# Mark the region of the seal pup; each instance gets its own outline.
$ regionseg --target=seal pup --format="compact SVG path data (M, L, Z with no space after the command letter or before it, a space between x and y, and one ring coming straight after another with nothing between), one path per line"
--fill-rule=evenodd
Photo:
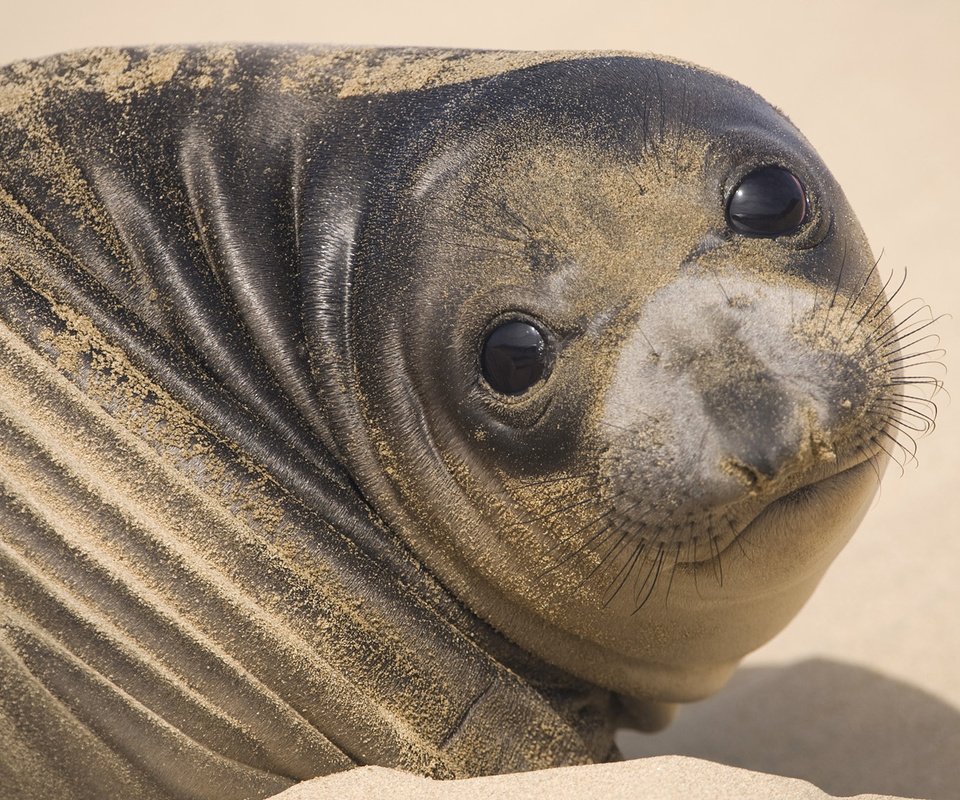
M720 688L741 657L771 637L797 612L866 510L899 427L928 417L904 373L923 325L897 326L863 233L834 179L792 123L741 84L682 63L625 54L228 47L88 51L7 66L0 78L0 737L0 779L8 797L264 797L302 779L364 763L392 766L442 778L610 760L617 723L656 729L673 707Z

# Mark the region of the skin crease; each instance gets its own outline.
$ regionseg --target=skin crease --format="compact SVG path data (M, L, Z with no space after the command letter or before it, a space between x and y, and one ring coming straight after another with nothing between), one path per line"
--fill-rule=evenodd
M626 54L518 53L249 46L88 51L10 66L0 76L0 774L16 797L263 797L312 776L370 763L446 778L614 760L616 725L655 729L669 721L671 705L717 691L742 657L778 632L804 603L865 512L881 478L901 402L902 344L862 231L834 179L790 121L743 86L687 64ZM797 230L776 237L736 234L726 222L727 199L747 174L770 165L789 170L806 189L807 217ZM544 378L515 397L498 393L481 375L485 337L510 319L535 324L547 342Z

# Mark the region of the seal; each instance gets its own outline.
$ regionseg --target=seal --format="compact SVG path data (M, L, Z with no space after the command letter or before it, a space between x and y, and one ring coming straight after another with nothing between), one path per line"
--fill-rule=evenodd
M799 610L866 510L900 429L927 425L930 415L906 387L923 323L896 324L866 239L835 180L793 124L746 87L687 64L620 53L531 53L247 46L86 51L7 66L0 75L0 774L6 797L265 797L300 780L362 764L393 766L435 777L457 777L615 759L614 727L624 723L651 730L667 722L673 705L718 690L742 656L771 637Z

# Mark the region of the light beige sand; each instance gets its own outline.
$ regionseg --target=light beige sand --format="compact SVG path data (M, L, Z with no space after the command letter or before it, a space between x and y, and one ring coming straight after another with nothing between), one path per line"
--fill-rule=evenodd
M659 52L695 61L739 79L784 109L813 142L842 183L886 269L910 268L908 290L955 316L938 324L953 375L960 374L960 262L956 248L956 198L960 180L960 102L960 3L928 1L910 8L901 2L810 2L759 6L753 2L547 2L520 4L507 0L455 5L437 0L414 7L357 0L351 4L305 5L289 0L252 3L171 1L145 8L135 4L91 0L78 4L37 2L6 9L0 35L0 62L95 44L253 40L555 49L609 48ZM920 445L920 468L890 469L880 499L807 608L782 635L750 658L726 690L704 703L684 709L671 729L657 736L623 735L621 744L630 755L686 754L703 760L668 758L431 787L372 769L343 774L285 792L284 799L371 797L811 798L824 796L807 784L761 773L802 778L837 796L871 792L926 798L960 798L960 441L956 405L943 398L938 430ZM749 768L750 775L708 761Z
M563 768L506 776L496 776L451 782L437 782L376 767L368 767L303 783L274 796L274 800L368 800L372 798L390 798L394 800L488 800L493 797L514 800L645 800L771 800L778 797L796 800L819 800L831 797L807 782L748 771L676 756L622 763ZM858 795L863 800L882 800L886 795Z

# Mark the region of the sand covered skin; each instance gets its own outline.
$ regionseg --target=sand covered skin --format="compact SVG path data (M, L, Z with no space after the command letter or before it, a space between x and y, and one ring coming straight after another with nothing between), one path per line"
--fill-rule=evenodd
M905 796L952 797L958 782L951 754L958 749L957 641L944 609L955 607L954 546L944 533L957 523L956 502L947 480L956 475L956 436L948 406L939 435L921 444L922 471L886 484L882 500L809 607L788 632L749 663L739 680L710 703L686 709L672 730L649 741L665 748L752 766L755 770L805 775L837 795L888 787ZM676 53L732 74L778 101L822 149L842 150L843 137L858 137L856 147L865 157L844 159L825 153L850 194L878 251L884 246L893 265L909 263L920 293L936 301L937 311L958 306L954 271L941 269L956 258L938 243L936 222L945 207L950 176L956 176L954 154L931 139L955 128L941 107L925 124L917 93L956 77L956 60L937 66L930 60L952 52L946 44L908 59L912 47L956 32L955 21L930 24L925 12L900 16L862 6L849 12L824 6L819 10L839 18L826 32L804 17L791 17L789 24L800 40L825 35L829 43L810 64L809 85L836 87L843 97L839 103L822 94L813 107L805 106L791 71L774 58L751 76L748 56L727 44L735 17L737 38L748 37L751 23L746 13L711 22L707 8L696 10L718 34L707 39L679 24L663 25L657 14L636 23L629 46ZM324 22L324 41L370 41L396 34L398 42L423 41L426 18L405 23L389 18L390 30L370 27L370 21L345 29L328 17ZM897 169L927 188L906 208L875 190L877 167L893 154ZM663 770L657 787L666 796L690 796L684 780L695 775L708 787L721 780L711 766L686 762L682 774ZM869 137L857 133L863 119L852 121L850 107L879 109L880 97L889 97L888 106L910 110L879 122ZM840 669L846 663L870 670L869 691L855 692ZM169 42L224 37L215 29L183 29L162 37ZM837 668L789 670L786 664L825 654ZM857 41L869 42L852 65L830 60ZM260 28L228 38L258 39L261 29L284 39L303 38L301 33ZM805 797L803 787L785 781L768 795ZM52 23L10 26L33 36L56 29ZM101 30L72 45L103 42L104 25L119 18L100 15ZM435 33L437 45L465 39L453 27ZM859 74L868 82L866 92L840 90ZM17 54L32 55L72 46L59 41ZM117 43L144 40L144 32L128 27ZM878 54L903 54L889 60L899 73L887 75ZM917 139L916 152L897 151L897 144ZM862 739L844 732L843 722L870 735ZM922 153L938 162L934 175L927 172ZM559 46L582 46L582 39L565 36ZM849 745L830 747L830 735L850 740ZM622 48L622 37L597 44ZM584 782L596 781L595 770L582 772ZM911 544L905 546L900 533L911 530ZM528 46L533 44L535 22L530 20ZM493 33L473 45L493 44ZM936 90L926 102L934 111ZM877 713L857 711L870 705ZM832 773L822 765L836 762ZM766 699L758 705L756 690Z

